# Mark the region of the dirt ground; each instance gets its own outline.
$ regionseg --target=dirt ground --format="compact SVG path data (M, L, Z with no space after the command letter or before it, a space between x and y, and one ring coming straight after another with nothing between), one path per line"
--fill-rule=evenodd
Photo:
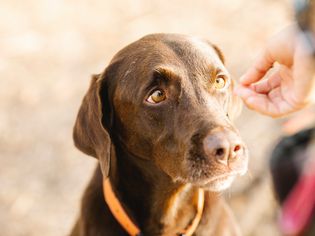
M195 35L208 38L222 49L226 57L228 69L236 79L244 72L268 37L291 21L293 17L290 0L257 0L253 1L237 0L204 1L200 0L181 0L165 1L161 0L83 1L41 0L9 1L2 0L0 4L0 166L0 235L7 236L67 235L77 216L81 195L93 171L96 161L84 155L74 148L71 135L74 122L81 100L88 86L91 74L101 72L117 50L144 35L156 32L169 32ZM279 235L276 226L278 210L273 198L267 166L269 153L280 134L280 121L265 117L245 109L237 123L250 149L251 154L250 171L245 177L239 178L232 188L225 194L235 213L245 235Z

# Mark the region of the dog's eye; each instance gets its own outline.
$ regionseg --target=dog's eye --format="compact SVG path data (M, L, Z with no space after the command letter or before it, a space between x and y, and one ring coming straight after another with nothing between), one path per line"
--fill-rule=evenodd
M215 79L214 83L214 87L217 89L223 89L226 85L226 80L223 76L219 76Z
M153 103L154 104L159 103L165 100L166 98L165 92L163 90L157 89L159 90L154 90L148 98L147 100L149 103Z

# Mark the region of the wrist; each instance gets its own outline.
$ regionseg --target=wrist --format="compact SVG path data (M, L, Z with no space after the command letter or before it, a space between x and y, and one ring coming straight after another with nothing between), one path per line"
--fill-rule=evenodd
M303 43L310 54L315 58L315 33L314 28L312 22L313 18L313 14L312 12L315 6L311 5L311 1L297 0L295 0L295 9L297 24L300 31L301 38Z

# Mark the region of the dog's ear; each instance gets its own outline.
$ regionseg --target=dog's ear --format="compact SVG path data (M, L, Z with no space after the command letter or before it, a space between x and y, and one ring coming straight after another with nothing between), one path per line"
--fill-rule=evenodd
M213 48L216 52L223 64L225 64L225 60L224 56L222 52L219 48L219 47L213 44L211 44Z
M98 158L100 163L102 172L104 177L108 176L109 172L111 149L111 139L109 133L103 125L103 116L108 116L111 114L103 114L104 111L109 110L103 108L108 104L102 104L101 92L107 88L104 88L105 84L101 77L103 75L93 75L91 81L89 89L84 98L81 105L75 124L73 132L73 136L74 142L76 147L83 152L88 155Z

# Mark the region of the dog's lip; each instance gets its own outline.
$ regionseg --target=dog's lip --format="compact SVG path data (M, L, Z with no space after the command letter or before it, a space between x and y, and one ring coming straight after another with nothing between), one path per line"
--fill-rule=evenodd
M206 184L208 184L212 182L223 180L224 181L226 179L233 177L240 176L244 175L244 171L240 171L242 170L238 171L234 171L227 173L215 176L209 179L208 179Z

